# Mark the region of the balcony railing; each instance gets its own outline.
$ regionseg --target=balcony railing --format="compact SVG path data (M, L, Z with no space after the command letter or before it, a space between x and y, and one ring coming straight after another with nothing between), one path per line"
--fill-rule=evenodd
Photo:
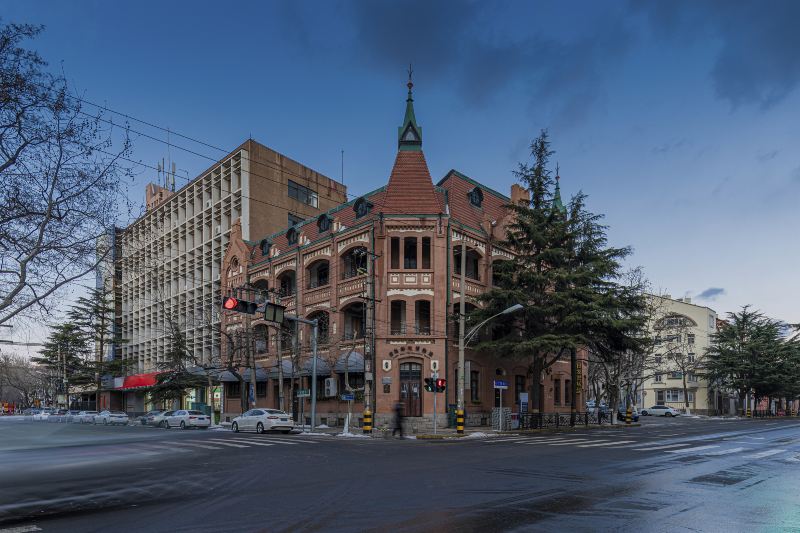
M341 337L345 340L350 340L364 338L365 334L365 330L358 330L354 331L345 331Z
M326 278L323 278L315 280L309 280L307 287L309 289L313 289L326 286L329 285L329 280L326 276Z
M432 334L430 325L415 325L414 332L417 335L430 335Z
M404 324L400 326L391 326L390 333L392 335L405 335L406 333L406 327Z
M368 274L366 268L347 268L342 271L341 276L341 280L345 280Z

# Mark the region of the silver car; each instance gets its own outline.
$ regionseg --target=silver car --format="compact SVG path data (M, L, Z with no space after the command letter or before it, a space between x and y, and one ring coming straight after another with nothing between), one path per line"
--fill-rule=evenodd
M233 419L231 428L234 432L245 431L254 431L260 434L272 430L278 430L287 435L294 427L294 422L288 414L279 410L264 408L256 408L248 411Z
M96 411L81 411L71 419L73 423L82 423L80 424L89 423L93 423L94 419L94 416L99 413Z
M197 427L203 429L207 429L210 427L211 423L210 417L199 411L193 410L176 410L171 415L165 417L166 426L167 430L171 427L179 427L182 429L186 429L192 427Z
M176 411L173 410L169 411L164 411L160 413L155 415L147 420L147 424L156 427L167 428L167 423L166 418L172 415Z
M115 424L128 425L129 419L127 413L116 411L103 410L92 418L95 425L101 423L104 425Z
M641 410L640 414L643 416L659 416L672 417L679 416L680 412L673 408L663 405L656 405L649 408L645 408Z

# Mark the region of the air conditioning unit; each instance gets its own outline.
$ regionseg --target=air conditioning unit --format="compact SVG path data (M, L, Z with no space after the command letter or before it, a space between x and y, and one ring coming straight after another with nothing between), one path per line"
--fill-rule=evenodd
M335 397L337 394L337 378L326 378L325 380L324 393L325 397Z
M212 206L212 202L211 200L207 200L205 204L206 208L210 208Z
M221 233L221 226L219 225L218 224L215 228L215 235L220 235Z
M220 274L216 274L215 279L214 277L215 281L219 281L220 279Z

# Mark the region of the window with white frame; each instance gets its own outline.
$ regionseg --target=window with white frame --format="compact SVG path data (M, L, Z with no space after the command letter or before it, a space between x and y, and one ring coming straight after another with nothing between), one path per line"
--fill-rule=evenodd
M663 375L660 373L656 373L654 376L654 382L663 382Z
M683 401L683 391L680 389L670 389L666 391L666 402L679 402Z
M695 383L699 381L698 377L696 374L692 373L688 373L687 376L687 381Z
M691 333L687 334L687 340L688 344L692 345L695 344L695 334Z

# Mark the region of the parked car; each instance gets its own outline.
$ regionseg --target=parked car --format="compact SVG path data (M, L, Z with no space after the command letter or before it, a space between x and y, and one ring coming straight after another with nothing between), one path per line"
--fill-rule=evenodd
M153 426L158 427L166 428L167 426L166 418L172 415L176 411L164 411L159 414L153 415L152 419L148 419L148 424Z
M259 434L272 430L278 430L287 435L294 427L294 423L290 416L285 412L273 409L261 409L253 409L233 419L231 428L234 432L245 431L254 431Z
M103 410L92 418L95 425L101 423L105 425L114 424L128 425L129 419L127 413L116 411Z
M627 406L620 405L618 409L618 420L624 421L626 417ZM631 412L632 416L632 422L638 422L640 414L636 408L632 408Z
M42 421L47 421L50 416L54 411L54 409L53 409L46 408L41 410L33 416L33 420Z
M99 413L96 411L79 411L78 414L73 417L72 422L75 423L82 423L80 424L89 423L94 423L94 416Z
M166 412L167 411L161 410L153 410L148 412L139 418L141 425L153 425L152 423L156 416Z
M670 407L663 405L656 405L649 408L642 409L641 414L643 416L661 416L670 417L679 416L680 412Z
M176 410L169 416L165 416L166 426L167 428L174 427L179 427L182 429L186 429L190 427L197 427L203 429L207 429L211 423L210 417L200 411L192 410Z

